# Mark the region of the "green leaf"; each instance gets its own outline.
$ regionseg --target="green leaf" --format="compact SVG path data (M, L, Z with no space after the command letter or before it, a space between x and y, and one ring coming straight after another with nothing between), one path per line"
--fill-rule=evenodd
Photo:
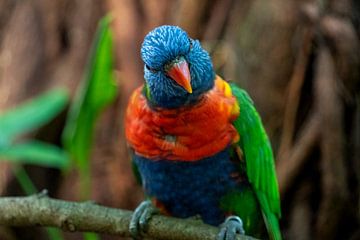
M23 166L19 164L20 165L13 166L13 169L12 167L15 176L23 191L28 195L34 194L38 192L36 187L32 181L30 177L27 173Z
M111 19L108 15L100 21L96 35L96 39L93 45L85 76L77 92L73 103L70 107L70 110L63 134L63 142L65 147L69 152L80 171L80 181L85 181L90 182L90 168L89 157L92 144L94 128L97 119L102 110L114 100L117 94L117 87L115 81L113 62L114 57L113 52L112 34L109 26ZM82 188L89 188L91 184L85 183Z
M62 149L56 146L41 142L37 141L28 141L28 142L16 144L6 147L0 148L0 160L7 160L11 162L24 163L32 164L46 167L59 168L66 168L69 164L69 157L66 152Z
M91 232L87 232L83 234L83 236L84 240L99 240L100 238L98 234Z
M113 56L112 35L109 27L110 17L106 17L101 20L97 31L95 43L93 45L92 51L87 69L86 76L77 92L73 103L70 107L70 112L68 117L63 135L64 144L66 148L77 162L81 166L87 163L91 146L95 122L101 110L113 101L117 93L113 69Z
M10 145L13 140L20 134L24 134L41 126L47 123L62 111L68 102L69 98L67 91L60 89L55 89L57 90L52 90L21 105L15 108L2 113L0 113L0 146L6 146Z
M46 227L46 230L49 237L49 239L54 240L63 240L64 238L60 229L53 227Z

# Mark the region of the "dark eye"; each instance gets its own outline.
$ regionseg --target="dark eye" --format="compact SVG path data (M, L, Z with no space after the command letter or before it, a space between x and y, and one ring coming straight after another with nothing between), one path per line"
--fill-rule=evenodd
M150 71L154 73L158 72L157 71L156 69L150 67L146 64L145 63L145 67Z
M191 40L189 37L189 44L190 42L189 50L190 52L193 46L192 38Z

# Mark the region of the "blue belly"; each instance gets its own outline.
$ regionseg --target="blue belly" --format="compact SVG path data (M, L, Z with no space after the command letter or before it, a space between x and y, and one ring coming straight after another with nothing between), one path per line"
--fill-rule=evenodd
M227 149L215 155L195 162L187 162L164 160L157 160L159 161L150 160L140 156L135 156L134 161L137 166L141 176L143 186L147 195L155 198L163 204L168 212L173 216L183 218L199 215L202 217L203 221L209 224L216 225L222 223L225 217L225 213L220 209L219 204L221 197L235 188L239 188L239 183L230 175L239 171L239 166L230 160L229 150Z

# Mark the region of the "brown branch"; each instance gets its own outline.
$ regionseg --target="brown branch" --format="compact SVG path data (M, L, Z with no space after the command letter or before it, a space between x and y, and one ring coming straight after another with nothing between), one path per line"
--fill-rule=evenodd
M0 225L15 226L48 226L60 228L66 231L85 231L101 233L112 234L124 237L129 237L128 227L133 212L124 210L106 207L97 205L92 202L83 202L79 203L53 199L47 197L45 190L41 193L26 197L6 197L0 198ZM214 240L220 229L207 225L198 220L188 219L185 220L156 215L152 217L149 223L147 232L145 236L152 239L183 240ZM236 240L254 240L252 237L238 235Z
M336 236L337 227L340 223L342 219L342 214L348 201L349 195L347 184L347 176L346 161L344 157L345 149L345 135L343 125L344 107L338 91L338 76L336 71L334 59L332 57L330 51L325 45L319 49L319 53L316 65L315 82L315 87L317 94L317 105L321 118L322 125L320 149L322 157L321 161L322 189L322 200L319 209L317 224L317 239L327 239Z
M187 0L179 1L179 5L176 12L177 12L175 19L175 23L181 27L187 32L190 37L200 39L203 34L204 29L204 20L205 22L207 12L212 1L206 0L197 1Z
M311 45L313 38L313 33L311 29L307 27L303 27L302 32L302 42L298 54L295 65L293 74L290 81L288 88L288 92L287 103L285 107L283 128L280 145L277 156L280 159L290 151L293 144L293 138L295 134L295 129L297 113L300 102L301 90L303 86L305 78L306 69L309 61L309 57L311 49Z
M279 184L280 192L282 196L286 195L284 194L289 188L296 177L297 177L305 163L309 160L308 157L311 153L313 148L315 147L319 140L320 134L321 125L320 123L319 114L313 113L304 125L303 130L302 130L298 139L294 144L294 146L290 153L279 161L277 165L277 172Z
M342 17L342 18L330 15L325 15L320 22L319 28L325 40L333 58L337 74L341 81L337 82L340 86L338 86L342 90L341 95L351 99L360 89L359 79L360 75L360 46L356 31L350 20L350 17L346 18Z
M313 212L311 208L311 196L313 189L313 183L308 180L302 182L295 193L294 200L292 204L293 206L289 213L290 218L289 219L289 231L287 237L287 239L297 240L302 239L311 239L311 225L312 225L311 221Z
M232 9L236 3L232 0L222 0L224 1L219 1L214 3L214 5L211 10L210 18L205 29L204 33L203 40L208 41L212 41L220 39L226 25L229 19L229 13Z

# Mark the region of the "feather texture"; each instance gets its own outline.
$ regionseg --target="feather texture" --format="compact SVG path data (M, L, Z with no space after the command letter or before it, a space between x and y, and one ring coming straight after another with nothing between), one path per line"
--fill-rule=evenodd
M151 108L143 92L142 87L135 91L130 99L125 119L126 127L126 136L128 141L137 154L152 159L164 159L184 161L194 161L211 156L221 151L233 142L238 141L238 136L237 132L231 123L239 114L239 108L234 97L231 95L229 87L220 77L217 77L215 86L212 90L205 94L201 100L195 105L174 109Z
M126 136L130 146L134 151L133 159L135 172L139 177L146 193L164 213L179 217L201 216L204 222L217 226L229 215L237 215L243 220L246 233L261 238L268 236L273 240L281 240L281 235L278 222L280 215L280 201L271 146L258 114L250 98L245 91L215 75L210 56L201 46L200 41L191 39L181 28L174 26L160 26L151 31L145 38L142 46L141 55L144 62L144 72L145 84L134 92L129 101L125 122ZM184 88L176 77L169 73L174 63L180 59L188 64L184 72L190 72L190 80L187 74L187 84L191 85L192 93Z
M270 143L260 118L253 104L253 102L245 91L241 89L234 84L231 84L231 88L239 103L240 107L240 115L233 123L241 137L239 143L238 143L243 151L246 163L246 172L250 183L253 187L259 201L269 233L272 239L277 240L281 239L281 236L278 221L281 215L280 204L280 200L277 180L276 175L273 155Z

